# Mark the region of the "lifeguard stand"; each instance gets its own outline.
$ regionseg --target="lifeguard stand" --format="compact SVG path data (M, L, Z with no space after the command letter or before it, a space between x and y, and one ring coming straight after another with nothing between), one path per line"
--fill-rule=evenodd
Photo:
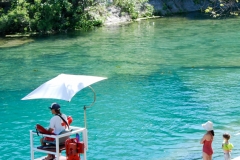
M40 147L35 147L38 146L34 144L34 137L37 137L37 132L30 130L30 140L31 156L31 160L40 160L44 159L45 156L36 158L34 156L34 152L40 152L48 154L54 154L56 158L56 160L66 160L66 156L60 154L64 149L65 151L65 144L61 145L59 145L59 139L66 136L69 136L77 134L77 133L82 134L82 137L84 145L84 150L83 159L86 160L87 160L86 152L88 149L88 142L87 129L73 126L70 126L70 130L73 130L70 132L59 135L51 135L41 134L42 136L47 137L55 138L56 144L52 146L43 147L43 148L39 146ZM38 141L38 145L40 144Z

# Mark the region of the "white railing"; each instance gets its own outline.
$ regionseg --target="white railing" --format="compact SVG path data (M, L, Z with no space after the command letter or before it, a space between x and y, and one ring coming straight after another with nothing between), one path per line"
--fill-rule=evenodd
M34 145L34 135L37 135L37 132L30 130L30 145L31 151L30 149L31 155L31 160L38 160L38 158L36 159L34 159L34 152L41 152L49 154L54 154L56 158L56 160L58 160L60 159L59 142L59 138L66 137L64 136L69 136L73 135L77 133L82 133L82 136L84 144L84 160L87 160L86 156L86 152L88 149L88 143L87 130L86 128L82 128L73 126L70 126L70 130L72 130L71 132L63 133L65 134L55 135L50 135L42 134L40 133L41 136L55 138L55 140L56 144L54 150L56 147L56 152L45 149L40 149L36 147L36 145ZM38 146L40 146L40 141L38 141ZM61 159L64 158L66 157L61 157ZM42 158L43 157L39 158L42 159Z

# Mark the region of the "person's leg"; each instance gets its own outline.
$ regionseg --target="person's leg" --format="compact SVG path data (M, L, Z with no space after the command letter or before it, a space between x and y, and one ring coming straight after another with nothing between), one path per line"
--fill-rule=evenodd
M212 155L209 155L209 160L212 160Z
M229 153L225 154L227 155L227 160L231 160L231 154Z
M228 157L226 153L224 153L224 160L228 160Z
M47 157L44 158L44 160L53 160L55 157L56 156L52 154L48 154ZM41 145L44 146L47 144L44 142L44 138L43 136L40 140Z
M202 156L203 160L207 160L206 153L202 152Z
M231 154L229 153L224 153L224 160L231 160Z
M42 146L46 145L47 144L43 142L44 138L43 136L40 140L40 142Z
M55 156L56 155L51 154L47 154L49 155L42 160L54 160Z
M210 156L204 152L202 152L202 154L203 160L212 160L212 156Z

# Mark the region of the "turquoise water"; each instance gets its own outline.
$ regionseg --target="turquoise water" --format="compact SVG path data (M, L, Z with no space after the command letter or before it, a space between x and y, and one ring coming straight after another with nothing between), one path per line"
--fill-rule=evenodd
M92 85L97 95L97 100L94 106L87 110L87 118L89 139L89 149L86 156L90 160L194 160L201 159L201 150L202 146L199 142L205 132L200 125L208 120L213 121L216 136L213 143L214 153L214 160L223 159L221 147L223 133L228 132L232 135L230 140L235 146L232 153L233 157L240 156L240 136L234 135L240 131L240 102L240 55L240 33L239 29L240 19L231 19L217 20L203 19L191 15L186 17L173 17L142 21L120 26L103 27L87 33L72 33L40 38L36 38L33 42L17 47L0 49L0 114L0 126L1 130L0 139L0 159L7 160L15 160L30 159L29 130L33 129L36 122L48 127L48 122L52 115L47 107L53 102L57 102L61 104L63 112L73 117L75 126L84 126L83 119L83 106L91 103L93 97L90 89L86 88L81 91L69 102L57 100L37 100L21 101L22 98L41 84L61 73L100 76L109 78ZM44 154L35 153L39 156Z

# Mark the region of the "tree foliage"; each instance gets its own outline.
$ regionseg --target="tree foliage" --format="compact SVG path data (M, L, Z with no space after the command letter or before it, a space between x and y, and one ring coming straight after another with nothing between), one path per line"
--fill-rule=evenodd
M144 14L147 14L144 16L151 16L153 12L153 7L151 5L147 5L148 0L113 0L113 4L121 7L123 11L124 12L125 12L129 13L133 20L134 19L135 19L139 17L139 10L143 9L144 8L148 9L146 10L148 11ZM145 5L142 4L147 4Z
M136 19L140 16L152 16L153 11L153 7L147 3L149 0L11 0L11 8L6 12L0 8L0 34L5 35L5 34L26 33L32 32L43 33L65 32L68 30L82 29L86 30L98 25L102 25L103 21L95 18L90 12L92 8L99 8L100 4L103 2L110 5L113 4L120 7L122 13L128 13L132 19Z
M12 0L12 7L7 12L0 15L0 34L5 34L31 32L47 33L58 32L77 29L87 29L91 28L95 24L93 20L91 20L88 14L84 9L89 5L93 5L91 0Z
M207 9L205 9L205 12L210 14L211 16L215 18L219 17L234 16L238 16L239 12L240 12L239 5L240 5L239 0L210 0L210 1L209 5Z

